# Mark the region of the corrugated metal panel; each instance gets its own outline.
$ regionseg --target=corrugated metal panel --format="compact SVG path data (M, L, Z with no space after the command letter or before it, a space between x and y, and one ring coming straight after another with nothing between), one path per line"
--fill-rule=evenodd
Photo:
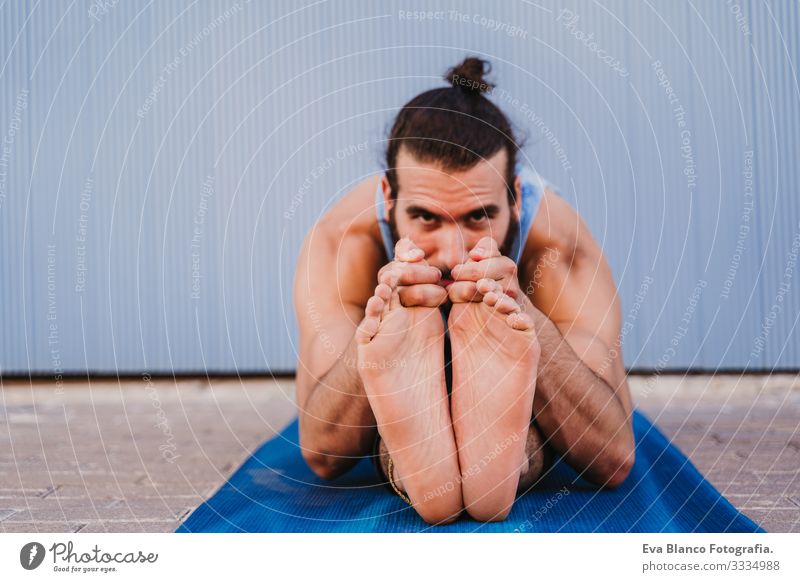
M307 230L352 185L380 170L385 135L394 114L412 95L439 84L442 72L470 52L492 60L499 89L494 97L528 138L525 156L584 217L609 258L623 301L625 364L642 370L800 367L797 327L800 299L796 279L800 224L798 22L796 6L781 2L665 2L459 3L422 22L400 16L400 11L431 10L401 2L91 2L51 5L32 1L4 3L0 9L0 140L13 133L0 197L0 371L4 373L103 372L108 373L293 371L296 363L296 326L291 295L297 251Z

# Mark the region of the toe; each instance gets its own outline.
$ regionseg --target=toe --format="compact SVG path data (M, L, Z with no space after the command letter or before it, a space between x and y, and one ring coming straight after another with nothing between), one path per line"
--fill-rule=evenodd
M491 292L500 292L501 288L499 284L496 280L488 278L481 278L476 283L476 287L478 291L484 294Z
M364 345L369 344L372 339L377 333L380 321L378 317L365 317L356 330L356 340L358 344Z
M504 315L508 315L520 311L520 306L515 300L501 291L499 291L499 284L498 288L485 294L484 297L484 302L488 305L495 308L499 312Z
M477 291L475 282L469 281L455 281L447 287L448 296L451 302L455 304L456 303L479 302L481 299L481 294Z
M484 294L483 298L483 302L492 307L496 305L500 297L497 293L493 291L489 291Z
M392 288L390 299L386 304L386 311L391 311L396 309L402 306L400 296L399 294L400 288L396 286Z
M385 300L376 294L368 299L365 309L365 317L379 317L383 311Z
M379 283L387 286L391 289L393 289L398 285L400 274L396 269L389 269L380 274Z
M525 331L533 329L534 326L532 318L527 314L520 312L508 314L507 322L509 326L516 330Z
M365 314L364 318L357 328L356 333L356 342L362 344L366 344L370 342L377 332L380 324L382 314L387 303L377 294L369 298L365 307Z
M504 314L510 314L515 313L521 311L519 304L512 298L506 294L502 294L495 307L499 311Z
M391 298L392 288L387 284L382 283L376 286L374 294L385 302L388 302Z

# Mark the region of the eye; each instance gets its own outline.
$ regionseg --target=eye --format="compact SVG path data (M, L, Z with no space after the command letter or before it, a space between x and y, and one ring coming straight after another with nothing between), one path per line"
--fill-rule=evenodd
M431 225L436 222L436 218L434 215L427 213L420 213L415 216L422 224L427 225Z
M471 222L480 224L481 223L485 221L488 221L489 217L485 213L481 212L475 212L477 213L473 213L470 217Z

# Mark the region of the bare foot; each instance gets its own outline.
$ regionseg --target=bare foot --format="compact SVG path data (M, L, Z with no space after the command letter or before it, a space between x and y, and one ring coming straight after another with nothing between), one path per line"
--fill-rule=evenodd
M426 522L434 524L456 519L463 508L459 482L458 457L450 417L444 372L444 324L439 310L434 307L404 307L400 301L396 277L389 274L386 283L380 283L367 303L365 317L357 331L358 351L358 369L382 438L394 464L394 482L411 500L415 509Z
M469 514L479 521L499 521L506 518L513 504L521 476L528 472L529 466L526 445L531 418L540 349L531 317L522 312L518 303L504 292L496 280L482 279L477 282L477 289L483 296L482 301L453 304L448 323L453 353L452 419L459 453L463 500Z

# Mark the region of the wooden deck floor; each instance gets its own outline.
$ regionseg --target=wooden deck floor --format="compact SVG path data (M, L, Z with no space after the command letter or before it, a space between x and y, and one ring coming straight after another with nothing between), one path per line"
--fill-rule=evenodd
M172 532L196 506L213 493L250 453L269 437L282 429L295 415L293 381L267 379L229 379L145 380L68 382L61 389L51 382L4 381L0 395L0 532ZM768 531L800 533L800 375L751 376L631 376L631 385L638 408L646 413L728 499Z

